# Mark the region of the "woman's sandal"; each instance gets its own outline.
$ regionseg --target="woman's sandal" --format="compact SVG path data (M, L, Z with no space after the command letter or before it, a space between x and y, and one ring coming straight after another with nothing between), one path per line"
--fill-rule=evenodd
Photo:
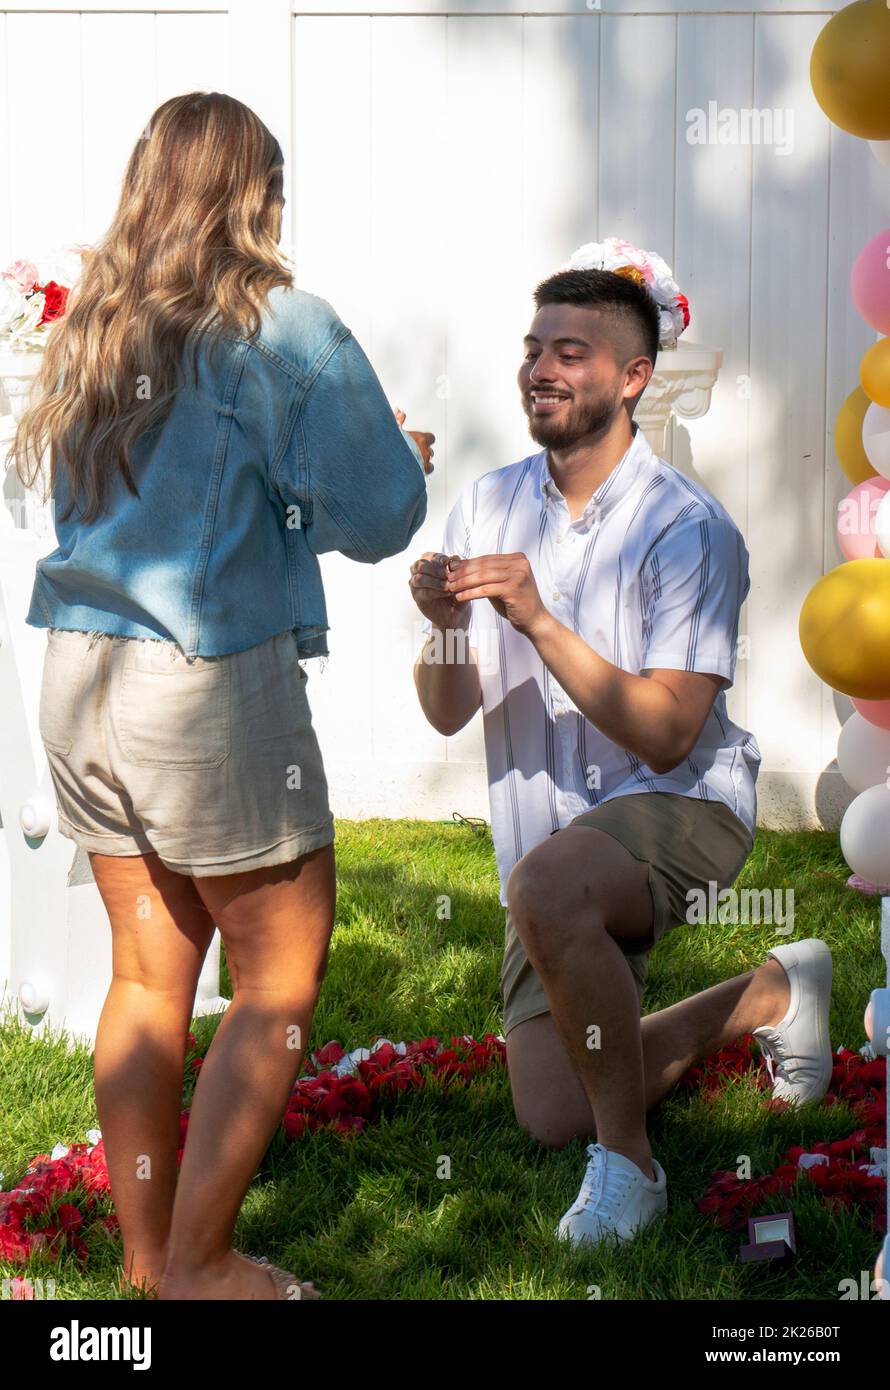
M276 1290L276 1298L294 1301L312 1300L319 1301L323 1298L311 1281L300 1281L291 1273L273 1264L264 1256L247 1255L244 1257L264 1267L270 1275Z

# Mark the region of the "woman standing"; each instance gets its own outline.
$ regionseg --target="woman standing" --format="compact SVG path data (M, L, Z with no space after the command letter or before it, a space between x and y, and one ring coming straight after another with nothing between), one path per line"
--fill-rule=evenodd
M32 400L12 447L21 480L32 486L47 449L58 549L39 562L27 622L49 629L39 719L57 799L60 831L87 850L113 932L113 979L100 1019L94 1054L96 1099L128 1280L174 1300L318 1297L310 1283L232 1249L233 1230L243 1198L280 1120L299 1070L325 965L335 909L334 827L300 659L325 654L327 620L317 555L334 549L368 564L403 550L424 519L432 436L401 431L365 354L327 302L297 290L279 249L284 163L279 145L253 111L223 93L190 93L161 104L129 158L117 213L104 240L85 257L83 274L49 340ZM177 1174L182 1071L197 981L215 927L225 944L235 997L218 1026L195 1090L181 1166Z

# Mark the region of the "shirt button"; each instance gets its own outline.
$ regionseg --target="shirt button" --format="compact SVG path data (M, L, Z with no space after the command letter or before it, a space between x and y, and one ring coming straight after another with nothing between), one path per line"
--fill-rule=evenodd
M552 599L555 601L559 600L561 596L560 591L555 588L552 593Z

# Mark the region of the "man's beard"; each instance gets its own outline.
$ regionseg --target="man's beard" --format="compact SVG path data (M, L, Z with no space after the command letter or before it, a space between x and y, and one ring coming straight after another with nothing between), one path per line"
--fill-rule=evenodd
M580 439L602 433L607 429L614 416L617 402L604 395L595 400L580 404L575 401L570 402L567 408L561 408L557 418L549 415L535 416L529 401L523 396L523 404L528 420L530 437L537 443L550 449L564 449L576 443Z

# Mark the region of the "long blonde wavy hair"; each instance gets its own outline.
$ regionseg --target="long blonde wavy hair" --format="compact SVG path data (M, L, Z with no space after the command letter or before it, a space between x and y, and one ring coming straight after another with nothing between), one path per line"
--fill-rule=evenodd
M128 161L117 211L103 240L84 254L81 278L69 294L66 311L50 330L40 369L7 456L25 487L34 487L43 457L49 449L48 494L55 494L59 466L66 470L72 496L63 516L70 515L78 488L82 491L81 518L88 523L103 511L111 468L118 467L132 495L139 496L127 459L134 439L166 418L184 379L182 368L189 338L195 374L199 341L206 341L211 352L223 337L256 334L268 293L276 286L292 286L294 277L278 246L283 204L283 158L279 143L251 109L226 93L193 92L167 100L156 109Z

